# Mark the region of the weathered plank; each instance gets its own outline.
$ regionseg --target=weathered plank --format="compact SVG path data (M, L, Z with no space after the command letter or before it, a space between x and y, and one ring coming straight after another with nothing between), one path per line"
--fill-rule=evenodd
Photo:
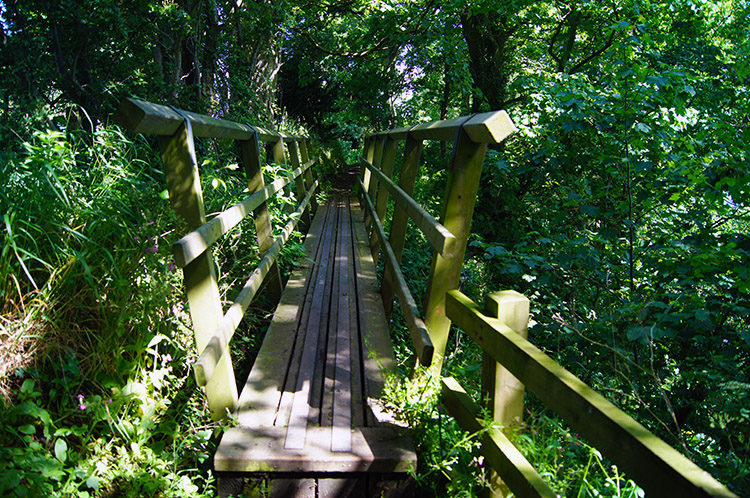
M228 430L224 435L214 458L214 468L218 471L247 472L331 472L335 473L348 472L406 472L416 467L417 460L415 450L409 438L405 437L402 432L389 428L374 428L368 427L352 429L352 450L348 452L332 451L330 447L330 439L331 427L312 427L308 428L310 442L304 448L295 450L281 449L280 441L284 440L286 427L236 427Z
M326 286L329 279L327 275L328 269L331 265L325 258L331 249L332 240L331 232L327 232L328 234L323 241L323 259L313 288L310 290L313 294L311 313L306 328L298 376L286 435L285 448L291 450L298 450L304 448L310 408L310 402L317 355L319 345L321 328L326 326L328 313L324 313Z
M303 265L292 273L262 344L255 362L241 392L238 403L237 416L240 425L271 426L276 422L277 414L292 355L296 345L295 340L302 310L311 280L311 266ZM308 254L314 254L315 247L322 243L326 238L322 231L325 216L316 216L304 244ZM325 215L325 211L321 211L319 215Z
M276 421L276 425L285 425L289 419L298 376L304 342L304 336L312 308L313 292L306 292L302 312L296 333L295 349L288 368L288 372L285 381ZM322 254L326 246L322 243L328 236L328 224L334 213L331 204L327 202L313 221L312 227L305 241L305 252L311 257L309 282L317 282L318 272L322 269L324 273L329 265L320 263L323 258L329 258L329 254ZM313 402L321 395L313 391L311 402L313 411L317 405ZM316 359L316 364L320 362L319 355Z
M351 375L351 348L359 345L351 343L350 305L349 294L355 290L349 287L349 272L351 265L350 247L351 243L351 233L347 199L342 199L339 208L341 212L340 217L339 232L337 271L338 282L337 293L332 296L338 302L335 333L336 338L333 395L333 404L331 442L331 451L338 452L351 452L352 444L351 434L352 420Z
M711 476L580 380L499 320L485 316L471 300L458 291L450 291L446 303L448 316L529 389L546 404L560 414L567 423L617 465L650 494L661 496L738 498Z

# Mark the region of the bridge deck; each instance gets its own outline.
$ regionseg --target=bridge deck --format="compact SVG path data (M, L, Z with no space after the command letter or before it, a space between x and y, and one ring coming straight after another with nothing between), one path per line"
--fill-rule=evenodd
M307 258L291 275L276 313L240 397L236 414L240 425L225 432L214 459L214 470L225 475L255 473L271 475L276 496L363 496L369 493L379 493L377 487L394 487L385 483L384 475L402 474L416 467L416 456L410 438L384 417L377 402L383 388L383 374L394 369L394 356L359 202L351 195L334 195L316 214L305 242ZM293 495L288 486L298 488Z

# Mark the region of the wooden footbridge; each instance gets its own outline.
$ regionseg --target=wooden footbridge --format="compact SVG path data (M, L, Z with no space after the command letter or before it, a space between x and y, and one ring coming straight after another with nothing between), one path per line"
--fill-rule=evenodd
M653 497L735 497L729 490L549 358L526 339L529 301L512 290L488 295L483 310L457 290L487 143L499 143L515 129L507 115L501 111L385 131L366 138L356 196L349 191L333 191L320 207L315 199L319 180L311 174L319 160L310 158L310 140L128 98L119 109L115 120L134 133L159 135L169 199L185 234L174 246L175 261L182 269L199 358L193 369L216 419L232 413L238 424L224 434L213 460L222 496L253 492L258 496L309 497L411 496L415 492L408 473L417 470L419 459L407 428L400 427L380 402L385 376L394 371L394 357L389 332L389 318L396 297L410 330L416 357L432 374L439 376L451 321L482 346L485 355L482 372L483 398L498 424L508 430L521 423L524 389L528 388ZM247 199L206 221L194 141L196 137L237 140L249 192ZM499 428L483 431L481 451L487 463L493 496L555 497L548 486ZM210 246L249 216L254 222L262 259L229 307L223 308ZM245 385L238 395L228 344L252 300L262 288L279 305ZM412 199L422 145L428 139L454 143L440 222ZM420 312L399 267L409 219L434 248L424 308ZM477 432L483 427L477 417L480 407L452 378L442 379L442 401L464 429ZM275 260L292 231L299 228L307 232L304 244L306 257L300 260L284 286ZM277 192L295 190L299 206L278 231L272 228L266 202ZM269 162L290 164L292 173L265 186L262 167L264 154ZM390 202L394 202L389 234L381 224ZM400 141L404 142L397 184L393 172ZM383 257L385 270L382 283L376 276L377 261Z

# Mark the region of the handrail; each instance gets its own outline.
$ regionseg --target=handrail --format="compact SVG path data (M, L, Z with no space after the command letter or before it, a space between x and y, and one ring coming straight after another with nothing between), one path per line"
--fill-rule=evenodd
M370 137L388 137L395 140L405 140L408 133L418 140L431 140L454 141L457 129L463 129L474 143L500 143L508 136L516 131L515 126L505 111L495 111L473 115L467 122L466 116L447 120L442 120L419 124L412 127L397 128L370 135Z
M568 424L600 450L608 458L645 489L647 496L712 497L738 498L733 493L707 473L561 366L506 324L504 320L485 315L474 302L456 290L447 293L446 312L455 324L473 339L500 365L505 368L547 405L556 411ZM545 485L540 487L537 474L528 472L527 462L511 450L507 455L495 459L493 464L510 489L519 496L553 496ZM478 428L475 416L478 409L453 379L442 379L442 397L449 410L466 430L474 430Z
M240 202L222 212L203 225L184 236L173 244L173 248L176 266L183 268L200 255L221 237L232 229L250 213L304 173L317 162L317 158L309 161L301 167L294 170L289 177L280 178Z
M434 354L431 370L435 375L440 373L451 321L445 316L445 292L458 288L483 163L488 143L500 143L516 129L505 110L453 118L383 131L367 136L360 161L362 166L360 182L363 204L367 209L365 221L369 236L372 255L376 264L382 249L386 259L381 292L386 315L390 316L395 296L399 299L412 335L418 357L424 362L424 345L428 343L420 336L426 328ZM447 168L449 173L439 222L412 198L422 147L424 140L454 141L453 154ZM405 284L398 268L403 252L408 218L412 220L435 250L431 264L422 321ZM405 139L404 153L398 185L392 178L398 142ZM390 197L394 200L394 208L390 234L387 238L381 225L387 210Z
M451 254L451 250L455 250L456 237L435 219L411 197L400 188L386 175L364 158L360 158L361 164L367 168L395 198L404 204L404 209L417 226L423 232L433 248L443 255L448 256Z
M429 366L432 361L434 350L427 328L423 321L419 316L419 311L415 301L409 290L392 249L386 238L385 232L381 222L369 197L364 196L366 210L373 221L376 233L384 250L388 263L387 267L392 277L397 283L396 289L417 356L423 366ZM360 178L359 183L362 189L365 187Z
M208 138L221 138L241 140L248 140L257 132L259 140L263 142L275 142L281 139L285 142L289 142L295 139L308 139L304 137L296 137L256 126L252 127L248 125L182 110L177 111L167 106L131 98L125 98L121 103L113 118L115 122L132 132L147 135L173 135L184 121L186 117L190 120L195 137Z
M320 180L314 180L310 172L319 159L310 159L306 137L298 137L135 99L124 99L115 115L115 121L135 133L158 135L171 205L177 216L185 221L190 231L173 245L176 264L182 268L199 359L194 366L197 384L204 387L213 418L222 418L235 407L238 397L228 344L260 287L265 283L272 300L278 301L281 294L281 280L276 259L286 241L299 222L308 223L308 207L316 208L314 195ZM204 207L197 160L195 156L194 137L237 139L248 183L249 196L207 222ZM226 313L223 312L215 268L210 247L250 214L253 214L261 260ZM288 187L294 180L297 185L298 207L278 238L274 241L267 202L275 193ZM286 178L280 178L265 187L260 154L259 141L274 144L270 159L276 163L286 163L288 158L294 170Z

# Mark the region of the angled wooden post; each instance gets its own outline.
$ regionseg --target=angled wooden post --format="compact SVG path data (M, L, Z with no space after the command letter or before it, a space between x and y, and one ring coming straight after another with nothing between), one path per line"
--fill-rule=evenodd
M418 171L423 141L414 138L411 134L407 134L404 150L404 154L399 179L399 186L407 195L412 196ZM405 238L409 219L402 202L396 199L389 238L389 242L398 262L400 264L405 244ZM395 283L390 271L386 268L384 272L381 294L387 319L390 319L393 309L395 290Z
M376 168L380 169L384 147L386 141L386 137L375 137L374 150L373 158L371 162ZM372 176L370 170L365 170L365 178L368 180L363 182L365 189L365 193L369 196L371 200L375 197L378 187L377 179ZM372 239L372 221L367 213L365 215L365 225L368 236Z
M258 137L256 131L250 139L239 141L241 156L247 177L249 194L251 195L264 187L264 180L262 171ZM266 202L264 202L254 210L253 215L261 258L270 249L274 242L271 222ZM274 304L279 302L282 294L282 285L278 265L274 262L265 280L269 297Z
M392 177L397 145L397 141L388 136L384 142L380 169L388 178ZM377 192L376 209L377 218L383 221L387 208L389 194L387 189L380 185ZM380 251L380 243L378 237L372 237L371 242L371 250L373 257L374 264L377 268L378 259Z
M293 170L301 166L300 160L298 144L295 137L288 143L290 160ZM295 180L297 204L302 202L306 195L307 191L305 184L305 175L301 175ZM305 233L306 233L310 225L310 214L309 210L305 210L300 221L300 230Z
M368 162L373 163L375 146L376 138L375 136L368 136L365 140L362 157L364 157ZM370 181L371 173L367 168L361 166L360 176L364 185L368 186Z
M525 388L523 384L488 353L483 352L482 379L482 397L489 412L492 416L494 421L500 424L506 436L511 437L514 430L520 427L523 417L524 395ZM529 300L523 295L515 291L509 290L489 294L485 296L485 306L488 316L497 318L512 330L524 338L528 337L529 307ZM490 471L489 476L490 485L489 495L495 497L504 497L509 495L509 489L495 471Z
M308 147L307 143L308 139L306 138L302 138L299 143L300 154L302 163L304 165L310 160ZM312 168L309 168L304 175L305 189L308 190L312 187L313 181L313 175ZM311 200L311 206L310 211L313 216L317 211L317 197L313 196Z
M160 135L159 139L169 195L171 205L179 219L183 219L189 232L206 223L206 219L192 133L189 122L185 121L172 136ZM184 280L198 353L200 355L215 332L223 314L214 265L210 248L183 269ZM228 410L233 410L238 398L236 384L230 354L224 354L217 365L212 378L204 388L213 419L219 419L225 417Z
M425 323L430 333L435 350L435 355L429 371L439 379L451 322L447 317L445 311L446 291L457 289L474 209L483 162L486 150L486 142L477 143L472 141L463 127L458 131L450 164L440 223L456 237L455 252L446 257L435 251L433 255L425 303Z

